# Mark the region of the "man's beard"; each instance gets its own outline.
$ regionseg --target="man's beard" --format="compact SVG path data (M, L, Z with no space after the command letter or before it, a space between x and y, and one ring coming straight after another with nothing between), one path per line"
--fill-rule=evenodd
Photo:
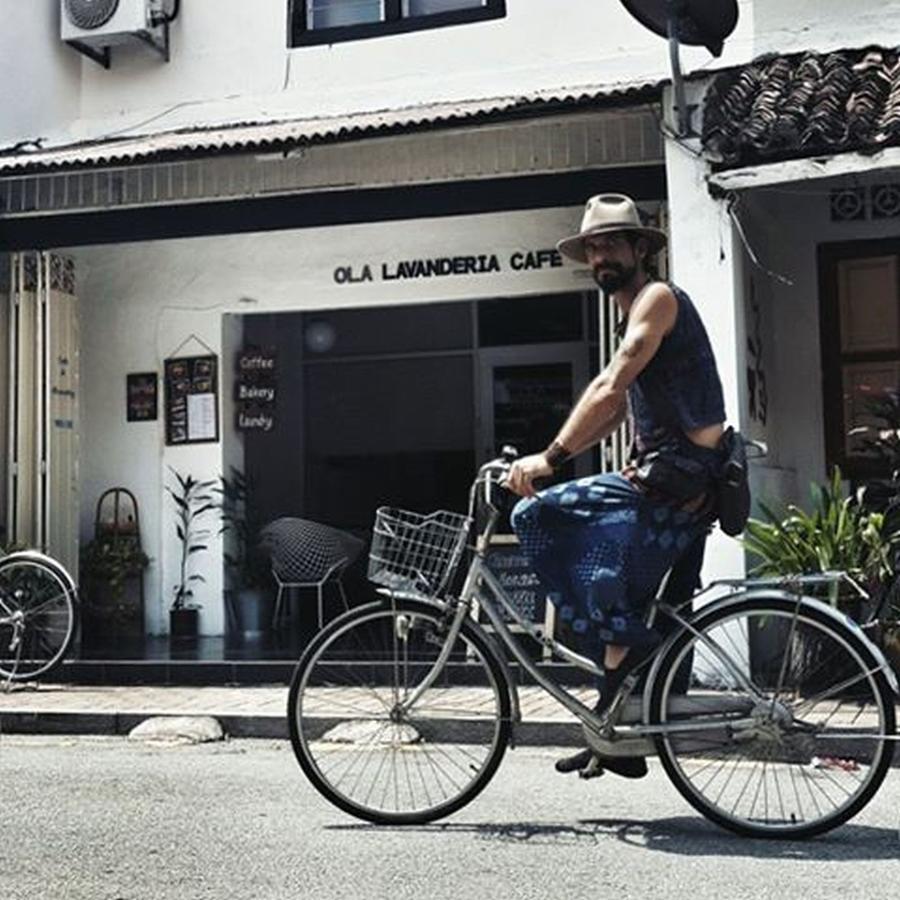
M594 280L603 292L607 294L613 294L628 285L635 277L637 273L637 267L626 268L618 264L611 264L601 272L596 267L593 271Z

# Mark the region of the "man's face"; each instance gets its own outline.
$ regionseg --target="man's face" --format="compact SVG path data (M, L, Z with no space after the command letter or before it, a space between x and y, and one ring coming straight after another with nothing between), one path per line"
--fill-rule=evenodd
M611 233L589 236L583 240L587 261L591 268L595 282L606 294L612 294L626 286L634 279L638 271L639 260L634 247L624 232Z

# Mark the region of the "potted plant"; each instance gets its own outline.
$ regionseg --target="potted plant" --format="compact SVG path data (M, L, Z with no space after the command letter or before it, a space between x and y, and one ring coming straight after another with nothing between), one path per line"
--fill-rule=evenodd
M229 623L233 630L246 636L260 634L272 624L273 600L270 589L270 574L268 562L258 547L260 521L253 504L253 493L251 481L237 467L231 467L230 476L220 476L218 490L221 496L222 531L226 542L224 560L229 592Z
M214 481L198 481L190 475L182 476L175 468L169 467L176 480L175 486L167 485L166 489L175 504L175 528L180 544L179 581L173 587L175 596L170 611L170 636L174 641L188 643L196 640L198 632L198 613L199 605L193 602L195 583L206 581L200 573L191 571L197 555L208 549L207 539L211 533L203 524L208 513L217 507L211 492Z
M759 504L766 520L750 518L742 542L756 559L750 574L765 576L783 576L845 571L873 597L877 597L882 586L891 578L894 549L900 541L900 533L886 529L884 513L866 509L856 497L844 497L840 468L834 467L830 483L812 486L811 512L790 504L781 516L764 504ZM864 599L850 584L833 580L819 593L822 598L858 620L863 619ZM823 652L811 637L804 637L792 653L799 667L821 679L827 669L832 680L839 680L841 673L820 659ZM772 644L771 636L751 635L751 654L758 659L766 659L766 643Z
M888 530L883 513L865 508L856 497L844 497L841 470L835 466L829 484L811 486L811 513L790 504L783 515L778 515L767 505L759 503L766 520L750 518L742 542L758 562L750 569L752 574L761 576L821 573L840 570L845 571L870 592L874 592L891 577L893 549L900 543L900 532ZM847 612L854 613L853 592L844 590L838 582L828 587L827 600Z
M106 637L137 638L143 634L142 606L126 595L126 586L131 579L141 577L150 561L133 535L98 536L83 546L80 553L80 573L86 596L83 612L86 619L84 631L85 635L103 633Z

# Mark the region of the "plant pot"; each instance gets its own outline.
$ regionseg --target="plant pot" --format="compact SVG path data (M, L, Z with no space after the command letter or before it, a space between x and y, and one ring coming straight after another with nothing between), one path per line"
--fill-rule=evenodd
M234 635L244 638L258 638L271 629L274 612L274 598L271 591L259 586L258 588L244 588L232 593L230 598L231 606L230 626Z
M170 609L170 639L172 643L181 646L196 646L198 634L199 610L195 606Z

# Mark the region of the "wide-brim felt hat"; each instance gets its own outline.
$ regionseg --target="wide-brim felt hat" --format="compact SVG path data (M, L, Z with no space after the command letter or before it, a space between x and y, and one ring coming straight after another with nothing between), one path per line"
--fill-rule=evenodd
M624 195L611 193L592 196L587 202L579 232L557 242L557 250L563 255L577 262L587 263L584 241L589 236L615 232L627 231L639 234L648 240L650 254L655 253L662 249L667 243L667 235L663 230L643 224L639 210L632 199Z

